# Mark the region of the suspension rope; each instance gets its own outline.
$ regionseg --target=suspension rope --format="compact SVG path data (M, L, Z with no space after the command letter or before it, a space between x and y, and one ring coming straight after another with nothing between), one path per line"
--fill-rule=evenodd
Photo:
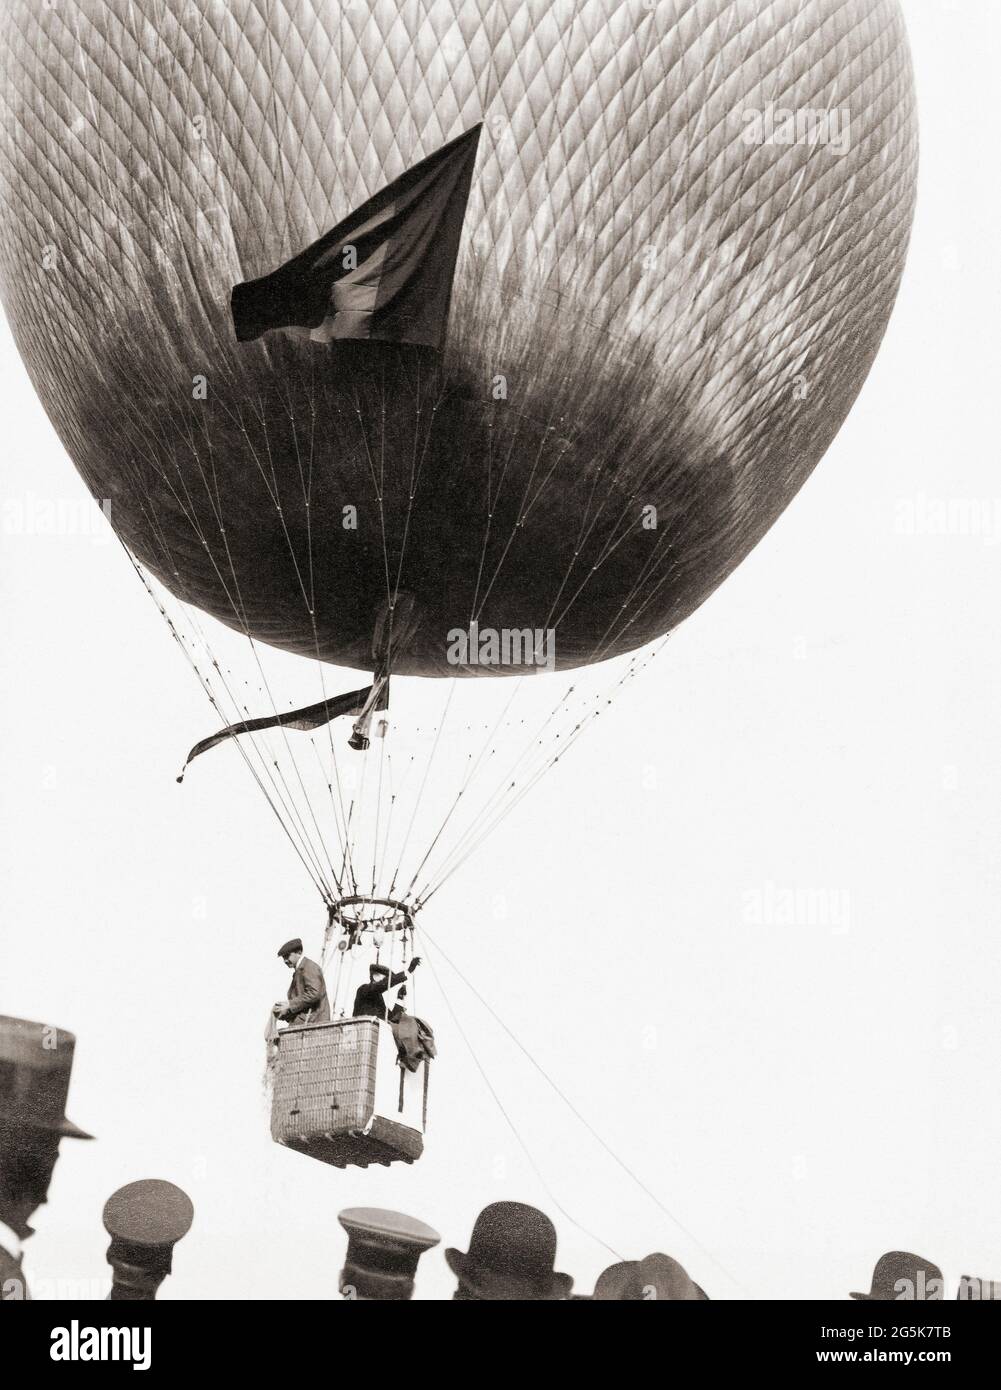
M219 568L214 553L196 520L196 510L180 468L174 460L179 482L186 496L182 499L166 473L160 466L154 455L148 455L151 463L171 491L196 535L200 540L233 611L237 623L248 641L265 691L276 717L278 713L278 706L260 658L258 648L250 629L221 510L221 492L213 493L205 473L200 452L193 437L189 434L187 440L189 452L200 475L221 536L235 592L235 598ZM282 740L296 776L304 802L332 876L341 888L338 875L326 847L326 841L318 822L315 809L304 784L300 767L290 745L287 732L282 727ZM272 493L241 416L238 421L250 454L258 464L259 471L280 516L282 509L276 491ZM209 455L214 477L211 445L205 421L199 420L209 446ZM293 799L293 811L299 820L302 833L309 840L302 819ZM290 550L294 550L283 516L282 523ZM277 481L272 460L271 468L274 485L277 489ZM300 588L306 597L300 574ZM277 768L284 784L284 774ZM321 688L325 689L321 674ZM270 453L270 441L266 440ZM298 575L298 563L294 561ZM177 576L176 566L172 566Z
M318 870L320 878L325 877L316 851L298 813L293 796L279 764L271 757L271 762L284 789L284 795L276 791L296 830ZM229 722L238 722L246 712L237 702L229 687L212 647L197 618L197 607L189 603L185 604L187 617L197 634L211 666L218 672L228 695L237 711L236 719ZM165 535L151 510L147 508L137 485L136 490L138 503L167 560L168 566L185 592L186 586L178 570ZM205 689L214 708L223 710L209 684ZM171 626L164 607L154 598L165 621ZM275 780L269 771L269 779L275 786ZM329 898L332 894L328 890L322 895ZM276 713L278 709L271 700ZM264 755L259 753L264 764ZM147 584L147 591L152 593Z
M478 822L474 822L417 895L417 900L423 905L468 859L491 833L511 812L537 783L573 745L584 731L602 711L598 708L582 716L560 744L561 734L557 733L552 746L559 745L534 771L527 771L520 786L517 779L503 780ZM595 702L604 701L607 708L629 680L633 679L638 670L646 667L662 650L669 638L665 637L640 663L633 661L610 692L594 695ZM485 816L490 807L494 803L492 816L482 829Z
M282 729L283 741L291 759L308 809L311 815L320 845L321 854L317 853L312 843L312 839L306 828L287 782L283 771L277 761L272 758L272 762L287 793L289 813L297 824L297 829L304 842L310 846L310 855L319 864L322 854L326 856L331 873L336 882L337 876L326 850L324 839L311 804L304 788L300 771L289 746L287 733ZM253 653L261 680L276 716L278 715L278 706L264 671L256 645L242 613L242 600L240 600L241 606L239 610L235 603L230 602L235 615L242 628ZM188 604L192 611L187 615L198 632L203 645L215 669L221 671L210 644L194 614L197 610L197 606ZM183 589L185 586L174 563L165 539L161 532L161 542L166 548L175 576L179 578ZM159 532L159 528L140 499L140 506L155 530ZM242 720L246 711L241 709L234 723ZM191 524L199 535L198 529L192 519ZM212 562L217 574L219 573L213 557ZM334 896L328 891L324 896L328 898ZM203 539L203 544L208 551L207 543ZM321 870L321 877L325 876Z
M317 873L315 864L310 864L309 849L298 844L288 824L279 811L243 745L239 745L244 761L313 883L324 900L332 901L332 894L329 888L323 881L322 874ZM158 599L141 567L123 541L116 536L133 569L142 583L147 593L162 615L172 636L199 680L213 705L218 707L218 701L212 690L209 680L192 659L172 620ZM217 663L213 663L220 674L225 686L225 678ZM251 740L260 757L260 752L256 748L256 740Z
M493 729L489 732L478 757L473 762L471 753L467 758L468 765L464 779L437 831L432 838L427 850L414 872L404 896L408 896L428 859L433 852L450 819L459 806L460 801L470 784L505 715L516 697L521 683L519 679L508 701L502 710Z
M449 856L456 855L463 845L491 815L497 802L502 801L514 783L515 775L523 761L533 754L533 747L541 745L541 736L575 689L572 685L546 717L534 737L530 736L529 740L503 776L478 812L471 819L457 842L449 852ZM471 770L459 794L465 791L472 779ZM498 724L483 747L485 751L496 732ZM418 874L431 853L430 848L417 872ZM491 747L490 756L494 755L495 749ZM513 701L513 694L509 706Z
M297 817L290 789L278 764L270 759L284 790L284 794L278 787L268 762L254 740L252 744L275 793L285 810L310 857L319 869L319 861L301 822L296 826ZM215 669L236 712L234 722L242 718L245 711L239 704L226 679L225 674L197 618L197 608L189 604L185 608L186 615L196 632L211 667ZM163 604L154 594L144 574L126 546L121 542L147 591L190 662L190 657L177 631L176 622L170 619ZM147 510L140 494L139 504L155 537L167 557L168 565L184 588L183 580L179 575L168 544L157 523L155 516ZM193 666L213 707L223 713L223 707L207 678L192 661ZM277 816L277 809L271 805Z
M434 740L428 756L427 764L414 805L392 880L387 895L392 896L395 891L395 886L401 870L403 860L412 832L417 813L443 729L455 691L456 681L454 677L449 683L450 687L441 719L436 729Z

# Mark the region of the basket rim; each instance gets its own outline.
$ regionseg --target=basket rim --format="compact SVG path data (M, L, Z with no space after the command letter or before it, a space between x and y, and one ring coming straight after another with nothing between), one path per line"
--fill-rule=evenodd
M282 1029L276 1035L275 1041L279 1044L290 1035L299 1035L332 1028L342 1028L348 1025L361 1025L372 1024L377 1026L384 1021L370 1015L362 1015L328 1020L322 1023L308 1024Z

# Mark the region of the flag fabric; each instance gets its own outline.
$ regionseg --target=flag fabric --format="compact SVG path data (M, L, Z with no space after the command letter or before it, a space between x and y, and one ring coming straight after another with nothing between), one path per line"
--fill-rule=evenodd
M428 345L440 349L444 340L456 260L482 124L477 125L398 177L316 242L268 276L234 286L230 303L237 340L247 341L273 329L286 329L322 343L337 339L363 339Z
M374 687L369 687L327 699L305 708L247 720L235 723L200 741L190 751L177 781L182 783L188 766L194 759L224 741L242 734L258 732L282 726L300 731L312 731L342 715L361 715ZM388 707L389 681L385 679L383 688L374 708L380 710Z

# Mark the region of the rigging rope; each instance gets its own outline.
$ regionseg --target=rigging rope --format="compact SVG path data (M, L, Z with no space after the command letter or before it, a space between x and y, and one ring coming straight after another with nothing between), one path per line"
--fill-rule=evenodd
M753 1297L741 1284L678 1218L670 1212L657 1196L618 1155L574 1105L527 1047L521 1041L438 943L422 927L422 935L432 946L495 1021L574 1116L601 1147L671 1223L706 1256L725 1277L748 1298ZM432 969L446 1005L448 1001L432 962Z
M324 882L322 873L315 862L310 862L314 857L308 844L297 843L288 819L283 817L243 745L237 743L244 761L300 860L324 901L331 902L334 896L329 885ZM140 579L147 593L162 615L169 631L184 655L214 707L220 708L219 702L211 687L209 679L193 660L173 621L155 594L143 569L122 540L118 539L134 571ZM255 740L250 741L262 763L265 771L270 777L270 770ZM220 666L213 660L212 665L218 671L229 696L233 699ZM281 797L272 778L272 785L280 801Z
M603 1239L581 1223L560 1203L535 1160L527 1144L500 1098L458 1018L430 957L429 964L443 1000L482 1079L540 1183L556 1209L566 1220L590 1239L607 1251L618 1261L622 1261L624 1257ZM422 933L427 940L426 933Z
M467 756L460 785L412 874L405 859L454 694L453 680L413 806L388 891L394 892L403 872L411 874L406 893L424 901L464 862L593 721L599 711L587 711L568 732L558 730L548 751L545 744L574 687L561 699L517 757L507 775L460 824L458 811L472 804L468 794L494 762L500 732L522 684L519 680L478 753ZM238 626L248 642L263 690L277 717L278 703L250 625L227 533L211 428L212 401L189 418L181 410L180 435L184 446L180 451L166 440L147 438L138 402L133 406L126 394L125 421L133 426L123 441L153 469L203 549ZM256 429L253 437L241 407L228 405L225 392L213 393L213 400L239 431L244 446L280 522L280 528L310 620L321 694L328 699L316 617L311 497L316 457L317 387L317 352L281 352L272 374L288 423L305 516L306 555L299 554L290 534L272 442L272 421L262 396L248 391L243 394ZM266 753L254 747L273 789L269 792L254 769L255 778L321 895L328 902L348 886L358 892L364 872L355 862L355 839L365 824L367 758L363 764L361 784L347 809L332 729L328 729L330 772L323 780L340 848L339 868L293 747L282 726L281 739L285 759L291 762L291 783L268 743ZM430 392L422 390L422 361L418 362L407 504L402 533L391 562L385 510L388 426L385 363L375 389L379 401L367 420L356 385L353 407L340 422L354 433L357 446L342 438L336 443L339 456L368 478L378 510L383 570L391 614L399 600L415 499L418 494L437 411L446 396L448 372L442 367ZM507 480L508 468L524 435L520 415L509 433L507 448L496 482L492 424L499 407L492 406L486 474L486 510L470 620L481 615L523 521L538 508L573 444L554 400L550 418L536 435L535 457L514 510L514 524L488 576L484 573L491 548L493 517ZM652 457L635 470L634 493L623 500L610 470L597 469L565 575L551 602L549 618L557 629L585 589L591 575L618 547L628 533L626 522L638 489L657 465ZM648 578L659 567L661 548L671 549L666 530L657 538L621 607L619 619L610 623L591 656L603 656L620 632L648 606L671 572L664 574L636 608L635 598ZM383 745L375 795L375 829L371 858L372 892L394 851L390 833L395 815L404 810L398 791L391 791L381 851L379 845L387 751ZM565 598L581 550L616 497L623 501L623 512L608 529L596 562ZM152 512L136 463L135 492L151 530L183 592L184 584L164 532ZM205 530L188 480L199 478L221 541L222 562L230 575L226 578ZM241 723L248 712L239 704L193 609L189 614L210 665L216 670ZM225 353L215 369L232 385L244 380L243 359L228 359ZM191 662L215 708L222 708L212 686ZM200 301L205 326L212 327L215 306ZM573 45L574 28L562 39L564 64ZM285 186L284 138L280 142L279 177ZM166 212L179 236L175 208L167 197ZM138 45L138 20L130 0L129 15ZM304 411L296 406L304 394L309 416L302 429ZM265 342L256 347L271 363L273 354ZM164 608L149 590L169 627L177 634ZM198 55L204 71L206 62L199 31ZM454 825L458 839L446 842L446 832ZM197 472L183 468L183 454L187 455ZM135 354L136 369L142 375L142 354ZM160 384L146 379L147 388L154 393ZM288 206L283 240L289 240ZM237 261L237 249L230 234L230 250ZM558 426L557 447L548 451ZM163 152L157 148L153 156L163 164ZM201 281L190 266L199 294ZM542 749L542 766L532 765ZM472 467L467 447L463 461ZM428 868L437 855L438 869ZM533 296L518 293L528 304ZM269 62L274 57L269 36ZM491 100L488 74L486 100ZM311 738L320 767L319 750Z

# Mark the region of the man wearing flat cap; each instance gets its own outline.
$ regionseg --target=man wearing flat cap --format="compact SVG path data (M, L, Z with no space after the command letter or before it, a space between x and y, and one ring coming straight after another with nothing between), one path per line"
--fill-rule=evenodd
M459 1281L453 1301L565 1301L570 1299L572 1277L554 1270L557 1238L555 1229L547 1216L536 1208L517 1202L502 1201L488 1205L476 1218L468 1253L451 1248L445 1250L446 1262Z
M33 1233L27 1221L37 1208L45 1203L61 1137L92 1138L66 1118L64 1111L69 1085L75 1039L69 1032L26 1020L0 1016L0 1303L28 1299L29 1293L21 1267L23 1242Z
M320 966L304 956L302 939L294 938L284 943L277 953L293 973L287 996L287 1002L278 1002L274 1005L273 1012L277 1018L288 1022L293 1027L330 1022L330 1010L324 977Z

